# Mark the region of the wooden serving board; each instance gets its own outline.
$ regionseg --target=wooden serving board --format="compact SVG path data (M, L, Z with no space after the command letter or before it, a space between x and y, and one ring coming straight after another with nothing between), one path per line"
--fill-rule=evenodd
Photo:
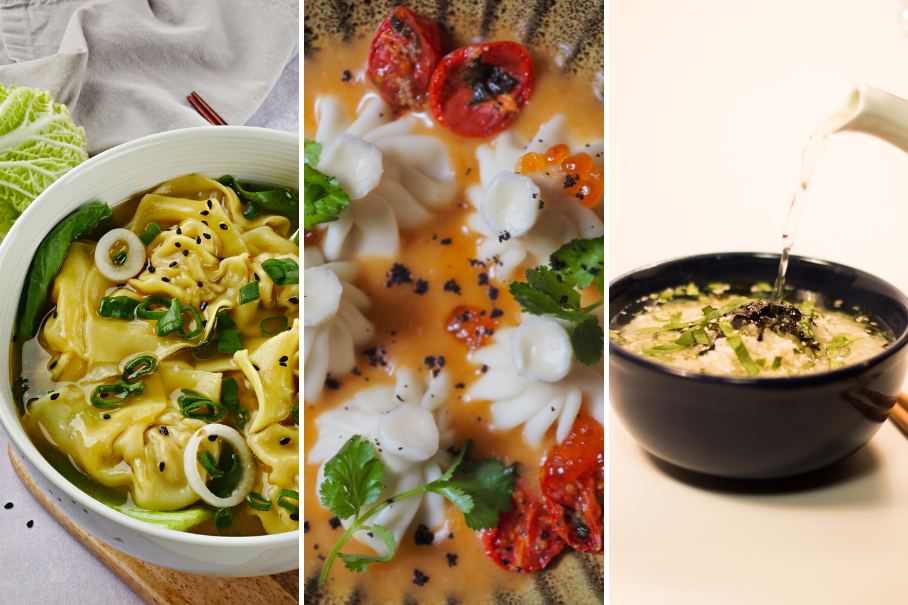
M171 570L138 560L114 549L91 536L62 513L42 491L26 471L10 446L8 446L9 457L15 473L30 492L52 515L63 526L146 602L151 605L299 605L299 571L295 570L271 576L244 578L224 578L204 576Z

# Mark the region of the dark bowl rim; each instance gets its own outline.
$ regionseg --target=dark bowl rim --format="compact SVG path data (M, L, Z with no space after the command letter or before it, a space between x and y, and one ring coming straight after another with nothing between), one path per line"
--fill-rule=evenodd
M882 352L868 359L841 369L803 376L751 378L710 375L685 370L649 361L640 356L632 354L609 338L609 356L615 355L625 360L648 370L682 379L695 380L709 384L739 387L796 388L805 388L860 375L896 353L908 343L908 327L903 333ZM649 264L627 272L609 282L609 291L615 284L640 272L679 262L700 259L713 259L717 257L743 257L779 260L782 254L763 252L714 252L678 257ZM891 283L868 272L836 262L806 256L790 255L790 262L815 264L844 269L883 284L902 295L902 300L895 300L908 310L908 296ZM607 322L610 323L612 318L608 317Z

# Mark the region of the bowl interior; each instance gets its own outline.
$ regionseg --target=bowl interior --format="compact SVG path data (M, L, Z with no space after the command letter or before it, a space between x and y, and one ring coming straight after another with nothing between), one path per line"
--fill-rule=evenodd
M113 148L87 161L57 181L36 199L19 218L0 247L0 281L4 286L0 291L0 343L11 343L20 298L31 261L39 244L57 223L75 210L92 202L103 202L113 206L166 180L194 172L214 179L230 173L241 179L299 188L299 135L258 128L221 126L183 129L150 136ZM31 464L63 491L94 512L140 533L193 545L254 547L297 542L299 532L242 538L206 536L174 531L139 521L113 511L84 493L59 474L42 456L27 437L18 419L11 388L11 379L0 379L0 419L11 439ZM10 371L10 346L0 346L0 366Z
M615 279L609 286L609 323L622 311L628 309L627 320L644 305L643 297L670 287L678 287L693 281L698 284L717 282L749 285L759 281L774 283L780 258L780 254L758 253L718 253L700 255L671 260L638 269ZM908 338L908 297L894 286L866 272L839 264L807 257L791 256L786 277L786 286L818 292L821 296L844 300L844 309L858 308L871 313L895 336L894 342L881 354L864 362L868 363L901 347ZM610 352L637 358L610 342Z

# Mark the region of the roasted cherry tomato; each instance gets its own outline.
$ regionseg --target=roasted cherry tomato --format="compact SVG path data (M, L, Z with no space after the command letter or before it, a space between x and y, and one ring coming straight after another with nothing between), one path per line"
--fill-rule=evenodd
M496 529L482 531L482 539L485 551L488 557L505 570L532 573L546 566L564 547L564 540L555 530L554 523L545 506L537 499L529 497L519 486L512 495L512 506L509 512L499 512L499 521Z
M461 48L444 57L433 75L429 92L429 101L432 112L437 121L459 135L471 137L483 137L502 131L512 124L530 96L534 78L534 67L528 51L518 43L507 41L477 44Z
M604 549L603 532L604 515L603 511L604 491L604 427L592 417L582 416L575 421L572 430L563 443L555 446L550 452L541 472L541 487L546 507L554 521L557 532L576 550L581 552L602 553Z
M464 341L470 349L475 349L480 347L484 344L486 339L492 336L497 322L479 308L465 305L460 305L453 310L446 324L447 331L453 334L455 338Z
M393 107L419 109L425 105L432 75L443 55L444 48L447 44L446 37L434 20L423 17L405 7L398 6L392 10L390 15L380 26L371 46L368 62L367 76L376 84L383 99Z

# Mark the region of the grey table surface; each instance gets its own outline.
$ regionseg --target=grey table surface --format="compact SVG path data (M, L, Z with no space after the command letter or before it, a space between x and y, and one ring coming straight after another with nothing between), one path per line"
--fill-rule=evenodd
M0 605L140 605L145 602L96 558L37 502L15 476L7 456L8 435L0 425ZM299 56L289 63L269 96L246 125L299 133ZM14 507L6 510L5 505L12 502ZM31 528L26 527L29 520L34 522Z

